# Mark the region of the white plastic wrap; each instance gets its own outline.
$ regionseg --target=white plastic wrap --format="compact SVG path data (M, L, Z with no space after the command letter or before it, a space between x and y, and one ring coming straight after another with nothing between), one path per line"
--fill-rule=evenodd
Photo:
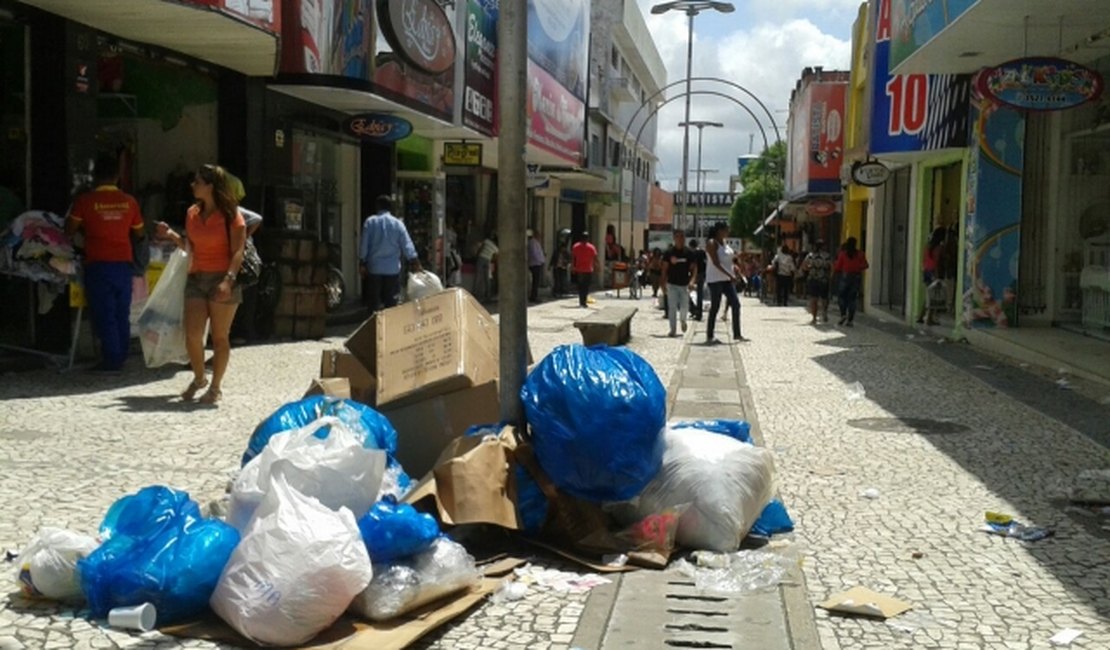
M287 461L286 478L291 486L299 492L334 510L346 506L357 518L366 513L377 499L385 469L386 455L383 451L364 448L358 436L335 417L323 417L302 428L274 435L263 451L246 465L232 485L227 522L242 532L246 530L256 510L270 488L273 466L280 461ZM315 438L315 432L323 426L332 427L326 439Z
M16 580L25 596L33 598L44 598L62 601L84 600L76 569L77 560L85 557L94 551L99 544L92 537L53 527L42 527L17 558Z
M406 285L405 292L405 296L406 300L417 300L444 290L442 283L436 275L428 271L422 271L409 274Z
M385 621L418 608L430 602L474 585L481 578L473 559L461 545L442 536L426 551L404 561L377 567L372 583L351 602L350 611L375 621Z
M188 253L179 249L172 254L137 320L139 336L146 366L152 368L175 362L184 362L188 360L183 319L185 298L184 292L191 260Z
M211 608L228 624L246 637L260 644L290 646L303 644L331 625L346 609L354 597L365 589L372 577L371 562L353 515L346 507L335 511L300 493L287 484L284 471L292 466L288 461L278 461L274 466L270 489L229 561L210 600Z
M771 452L720 434L689 428L674 430L669 427L664 432L666 449L661 470L640 495L636 504L637 516L641 518L683 505L690 505L680 517L676 539L679 546L722 552L735 551L773 495L773 458Z

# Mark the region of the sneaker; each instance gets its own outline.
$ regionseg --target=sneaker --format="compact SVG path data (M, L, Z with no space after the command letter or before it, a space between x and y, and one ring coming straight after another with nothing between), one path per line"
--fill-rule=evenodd
M668 333L668 337L675 338L673 337L677 337L677 335L676 331L672 330Z
M686 320L682 318L681 323L681 328L683 333L686 333L688 330L688 324Z

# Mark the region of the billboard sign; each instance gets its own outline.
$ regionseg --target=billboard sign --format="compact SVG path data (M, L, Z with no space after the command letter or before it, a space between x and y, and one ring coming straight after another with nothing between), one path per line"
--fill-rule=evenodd
M815 82L810 84L808 136L808 176L810 193L826 191L837 192L841 189L839 178L844 142L844 120L847 83L841 82Z
M1103 78L1099 72L1077 63L1057 58L1036 57L1015 60L981 71L977 79L977 89L984 96L997 103L1024 110L1043 111L1061 110L1078 106L1099 98L1103 91Z
M462 116L463 125L487 135L494 135L496 122L496 76L498 0L468 0L466 17L464 89Z
M883 3L890 5L888 12L891 17L894 31L890 62L891 68L899 65L960 17L979 0L879 0Z
M590 3L586 0L528 0L528 57L546 71L575 97L585 100L588 71L588 50L590 27Z
M282 53L280 67L282 73L338 76L366 81L371 79L374 33L372 0L344 0L337 2L326 0L285 0L282 4Z
M971 87L971 75L890 75L893 30L892 3L896 5L902 0L878 0L879 11L876 16L874 63L872 82L872 103L870 132L870 149L873 154L913 152L965 147L968 143L968 117Z
M550 74L529 59L527 72L528 88L526 105L527 115L528 137L530 142L574 164L580 164L583 157L583 137L585 121L585 103L573 95Z

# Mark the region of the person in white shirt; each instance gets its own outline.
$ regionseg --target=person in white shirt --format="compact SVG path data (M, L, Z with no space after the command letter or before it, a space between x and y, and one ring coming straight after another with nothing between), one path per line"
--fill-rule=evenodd
M712 230L706 245L707 265L706 280L711 296L711 307L706 325L707 343L711 345L721 343L713 336L716 320L723 298L727 301L727 305L732 314L732 327L733 339L737 341L747 341L741 334L740 311L739 298L736 291L735 282L739 273L734 264L735 251L725 242L730 232L726 223L718 223Z
M788 306L790 293L793 286L796 269L795 259L786 245L783 245L772 261L772 266L776 276L776 303L780 306Z
M474 294L481 302L489 301L490 295L491 267L499 252L496 235L485 239L479 248L477 255L475 286Z

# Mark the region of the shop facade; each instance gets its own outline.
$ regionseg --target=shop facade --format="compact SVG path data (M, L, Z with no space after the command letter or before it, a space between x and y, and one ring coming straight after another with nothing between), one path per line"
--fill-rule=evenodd
M1044 363L1060 363L1106 379L1110 352L1102 341L1109 340L1108 313L1110 209L1105 158L1110 111L1102 90L1110 65L1103 46L1110 32L1110 7L1106 3L1080 0L1059 11L1015 12L998 0L965 3L943 14L933 3L921 8L909 0L890 1L892 43L888 70L899 75L970 75L969 142L963 163L958 305L955 332L975 343Z

